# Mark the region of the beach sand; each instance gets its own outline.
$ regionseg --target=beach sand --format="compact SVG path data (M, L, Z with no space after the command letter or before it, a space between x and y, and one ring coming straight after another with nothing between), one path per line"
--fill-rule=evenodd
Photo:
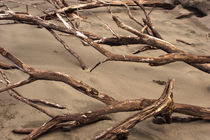
M184 103L206 107L210 107L210 79L208 74L182 62L178 62L156 67L152 67L147 64L126 62L108 62L100 66L90 73L88 70L82 70L77 62L53 37L48 31L28 25L19 24L17 25L10 25L0 26L0 39L1 45L28 65L41 70L50 70L64 73L69 75L76 79L83 81L100 91L120 100L139 98L149 98L154 99L159 97L163 91L164 87L153 82L153 80L167 80L171 78L175 78L174 101L180 103ZM164 39L170 42L179 48L189 53L201 55L210 55L210 39L206 38L206 34L210 33L210 29L206 28L209 24L209 17L199 18L194 16L184 19L175 19L181 9L165 10L157 8L151 13L151 18L153 23ZM43 99L63 105L68 108L64 110L59 110L48 107L43 107L52 112L58 114L84 112L90 110L99 109L105 105L75 90L69 86L61 82L45 81L38 81L16 89L26 97ZM210 136L210 122L199 121L190 123L178 123L159 125L153 124L150 118L138 124L132 129L128 139L131 140L177 140L209 140ZM11 132L14 128L27 128L40 126L50 118L44 114L25 104L9 96L7 92L0 93L0 140L16 140L23 139L25 135L18 135ZM112 120L102 121L66 132L56 131L42 136L37 140L88 140L124 119L135 112L129 113L118 113L110 115ZM105 29L103 23L97 19L95 15L99 16L117 32L124 35L128 35L129 33L118 28L112 20L110 15L107 12L106 8L98 8L96 9L86 10L79 12L87 18L87 21L92 23L82 22L80 25L82 29L91 31L97 35L106 36L111 36L111 33ZM106 58L90 46L83 46L79 40L74 37L63 37L72 49L76 51L90 68L100 61ZM144 45L134 45L115 47L103 46L115 53L124 54L129 54ZM125 8L112 8L113 13L117 15L126 23L140 30L140 27L130 20L126 14ZM28 77L23 73L16 70L5 71L13 83ZM160 50L153 50L140 53L136 55L149 56L158 56L165 53ZM132 13L139 19L143 18L143 13L135 7ZM187 45L176 41L177 38L193 44ZM0 57L0 61L7 62L4 58Z

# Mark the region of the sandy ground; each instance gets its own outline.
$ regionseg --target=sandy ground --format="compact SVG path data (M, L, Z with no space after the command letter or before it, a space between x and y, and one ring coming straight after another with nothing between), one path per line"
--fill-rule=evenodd
M174 98L175 102L210 107L210 81L209 74L203 72L182 62L178 62L158 67L151 67L146 64L138 63L110 62L103 64L92 72L84 71L80 68L78 62L66 51L62 47L46 30L35 28L37 27L26 25L9 25L0 27L0 39L1 45L7 49L27 64L37 69L57 71L68 74L77 79L83 81L99 90L108 94L120 100L131 98L158 98L161 94L164 87L152 82L154 80L166 80L173 77L175 80ZM183 50L194 54L205 55L210 55L210 41L205 37L210 31L207 27L209 24L209 16L204 19L200 19L193 17L186 19L175 19L180 9L169 10L155 9L151 15L152 20L156 28L162 34L164 38ZM59 82L40 81L16 89L26 97L44 99L66 106L68 109L62 111L46 107L45 108L55 113L60 114L65 112L72 113L96 109L104 106L103 104L95 100L80 93L69 86ZM209 140L210 134L210 123L201 121L190 123L177 123L162 125L153 124L149 119L138 124L130 133L128 140L167 140L169 139L174 140L178 138L180 140ZM16 140L24 138L24 135L16 135L10 131L15 128L26 127L34 127L39 126L50 118L29 106L11 97L5 92L0 94L0 139L5 140ZM80 128L72 130L71 132L62 132L58 131L44 135L38 140L89 140L101 132L132 114L133 113L118 113L109 115L114 119L109 121L103 121ZM112 34L104 29L104 25L95 17L95 13L118 32L122 34L129 34L118 28L111 19L110 14L105 14L106 9L102 8L97 9L80 12L88 17L88 21L92 22L91 24L87 23L81 23L81 28L91 31L99 35L108 36ZM64 37L68 43L85 61L89 67L93 67L97 62L105 58L90 46L84 47L79 40L73 37ZM142 46L139 45L126 46L108 48L116 53L120 53L129 54ZM134 27L139 28L136 24L130 21L123 8L116 8L112 10L124 21ZM26 78L26 75L16 70L5 71L13 82ZM137 55L152 56L157 56L165 53L159 50L154 51L147 51ZM132 10L133 14L140 19L144 15L138 10ZM186 45L175 40L181 39L194 45ZM1 56L0 61L6 61Z

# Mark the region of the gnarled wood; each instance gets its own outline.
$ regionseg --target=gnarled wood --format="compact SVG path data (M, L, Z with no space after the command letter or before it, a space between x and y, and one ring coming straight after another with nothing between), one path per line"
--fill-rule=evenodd
M173 105L173 97L172 93L173 85L173 81L171 80L169 80L160 98L150 105L139 112L133 115L125 120L119 124L111 128L108 128L107 131L104 132L98 136L95 137L95 140L108 140L106 139L113 140L120 140L126 138L130 130L138 123L148 118L157 114L163 113L170 108L171 105Z
M0 68L5 70L16 69L22 71L28 75L28 79L15 83L11 83L4 73L4 72L0 70L3 78L6 82L1 82L7 86L0 88L0 92L8 91L11 96L39 110L52 118L38 128L32 128L16 129L12 132L19 133L23 133L28 134L26 138L28 140L35 139L45 133L54 131L55 129L70 130L74 128L83 126L97 121L111 119L105 115L107 115L112 113L134 111L139 111L138 113L128 118L119 124L109 129L95 139L120 139L126 137L131 129L138 123L150 117L155 116L154 123L188 122L198 120L210 120L210 112L209 108L201 107L192 105L176 103L173 102L172 95L173 81L169 80L166 85L164 92L159 99L129 99L120 101L112 97L108 94L102 93L98 90L81 81L75 79L67 74L51 71L45 71L33 68L26 64L2 47L0 47L0 54L7 59L11 61L15 65L10 65L0 62ZM90 45L107 58L104 61L99 63L95 67L107 61L119 61L149 63L152 67L166 64L178 61L182 61L210 74L210 56L200 56L186 53L178 48L174 45L164 40L159 33L154 27L150 18L143 5L163 6L170 7L164 0L160 0L124 1L99 1L82 4L73 5L69 5L63 0L48 0L57 10L52 11L41 16L34 16L29 14L28 6L26 6L26 12L14 12L7 7L7 10L0 10L0 20L11 20L15 23L21 23L43 27L51 33L64 47L68 51L78 60L82 68L87 68L86 66L78 54L71 49L55 32L56 31L77 37L79 39L86 45ZM72 114L66 114L56 115L47 111L35 104L36 103L40 103L51 106L56 107L60 109L65 108L60 105L37 99L29 99L24 97L15 90L14 88L29 84L39 80L46 80L62 82L83 93L88 96L103 102L106 106L98 109ZM118 26L119 27L134 34L136 36L125 36L119 35L113 31L111 27L104 23L109 29L113 35L113 37L100 37L89 32L81 31L73 24L69 18L69 15L76 14L77 10L96 8L107 6L126 6L130 19L133 20L142 27L141 31L135 29L124 23L110 11L113 19ZM150 47L146 47L139 51L150 49L160 49L168 53L157 57L148 57L129 55L125 55L115 54L99 44L105 44L113 46L136 44L146 44ZM132 15L128 5L138 5L143 11L146 17L143 21L145 25L143 25ZM45 20L50 18L58 17L64 26L57 25L56 23ZM189 117L181 118L172 116L173 112L189 115ZM73 28L69 25L70 22Z

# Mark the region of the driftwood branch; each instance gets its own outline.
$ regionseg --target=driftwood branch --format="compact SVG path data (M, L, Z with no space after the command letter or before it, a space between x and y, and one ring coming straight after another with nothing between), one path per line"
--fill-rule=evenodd
M8 65L2 62L0 62L0 68L3 69L7 70L10 69L18 69L16 66L12 65Z
M137 54L144 51L151 50L157 50L157 48L156 47L148 46L143 46L143 47L139 49L134 52L133 53L133 54Z
M56 39L57 40L62 44L64 48L76 58L80 64L80 65L82 68L83 69L87 69L87 66L86 65L79 55L70 48L69 45L65 44L67 43L61 39L53 30L49 29L48 30Z
M144 13L146 18L145 20L143 17L143 21L145 24L146 25L149 27L153 34L153 36L157 37L158 38L163 39L161 35L159 33L155 28L154 25L153 25L148 13L146 11L143 5L141 4L136 0L134 0L134 3L140 7Z
M131 19L142 27L144 27L144 25L137 20L132 14L128 5L125 4L125 6L127 10L127 12L130 18Z
M50 130L57 128L57 125L64 122L69 121L74 121L78 122L75 124L82 124L84 125L88 123L94 122L97 120L101 120L101 118L104 118L104 115L112 113L120 112L131 111L141 110L155 102L155 100L143 99L127 100L123 101L119 101L106 94L100 93L100 92L84 83L84 82L76 80L69 76L68 75L56 72L49 71L45 71L37 70L23 63L23 62L7 51L4 48L0 47L0 53L6 58L11 61L22 71L28 74L32 77L33 77L33 80L47 80L60 81L65 83L71 86L77 90L84 93L89 96L98 100L108 105L107 107L93 111L89 111L85 113L73 114L66 114L59 116L55 117L44 125L43 125L39 128L33 129L33 131L29 134L28 139L33 139ZM180 104L176 104L175 102L173 111L176 112L189 115L196 117L198 117L205 120L209 120L210 118L210 113L208 109L200 107L190 105ZM4 87L4 90L8 90L14 88L14 84L9 84L10 87L6 89ZM74 125L75 127L78 126L83 126L81 125Z
M113 15L112 16L113 19L119 27L132 33L140 37L145 44L153 46L158 48L168 53L184 53L183 51L177 48L173 45L170 43L164 40L157 38L144 34L129 26L120 21L118 17ZM189 62L185 62L205 72L210 73L210 66L209 66L210 64L194 64Z
M54 115L49 112L45 110L39 106L35 104L28 99L20 95L16 90L12 89L10 90L8 90L9 95L27 104L31 106L44 113L50 117L52 117L53 119ZM7 87L10 83L10 82L6 75L3 71L0 70L0 72L7 85Z
M91 9L100 7L115 6L124 6L125 4L131 6L135 6L135 3L131 0L127 0L129 1L99 1L87 3L83 4L71 5L55 11L50 12L46 13L48 14L40 15L41 18L46 19L50 19L56 15L56 13L70 13L76 11L74 10L78 10ZM170 9L174 8L174 5L170 3L158 1L156 0L152 0L148 1L139 1L139 3L143 4L145 6L151 6L160 7L168 9Z
M106 56L108 61L122 61L141 62L148 63L152 65L160 65L169 63L177 61L183 61L199 69L208 73L210 73L210 71L209 64L202 64L205 63L209 63L209 56L194 56L196 55L187 54L180 50L175 47L175 46L168 42L152 36L144 34L127 25L120 21L118 17L113 15L112 16L113 19L119 27L124 29L138 36L144 44L154 46L165 51L169 53L175 53L175 55L170 55L170 54L163 57L162 56L157 58L147 57L124 55L113 54L113 53L107 50L100 46L100 45L89 38L81 32L77 30L73 30L59 26L41 19L40 18L22 14L16 14L13 12L8 11L3 14L2 17L0 15L0 19L15 20L21 21L28 24L37 24L46 28L47 29L55 30L66 33L71 34L77 37L93 47L105 56ZM193 56L194 60L191 60L192 56ZM157 60L161 61L162 62L157 62ZM195 64L197 63L203 63L201 64ZM203 58L200 60L198 59Z
M117 101L113 98L105 94L101 93L95 89L81 81L76 80L69 76L65 74L59 72L45 71L37 70L25 64L20 60L16 57L10 53L5 49L1 47L0 48L0 54L15 64L16 64L17 67L24 72L30 75L30 76L28 79L18 82L14 84L10 84L10 85L4 88L0 88L0 92L1 92L14 88L27 84L28 84L37 80L47 80L60 81L65 83L71 86L77 90L84 93L89 96L97 99L100 101L104 102L106 104L110 104L115 102Z
M24 63L14 55L7 51L7 50L0 46L0 54L13 63L12 65L0 62L0 69L8 70L14 69L19 70L28 75L27 79L12 84L3 70L0 70L1 75L4 81L0 81L6 86L0 88L0 92L8 91L9 95L23 102L48 115L51 119L39 127L35 128L14 129L13 132L21 134L27 134L26 140L33 140L48 132L52 132L57 129L69 131L75 128L84 126L88 124L103 120L112 119L106 115L108 115L112 113L138 111L138 112L115 126L108 129L96 137L94 139L118 139L127 138L131 129L138 123L150 117L154 117L153 122L159 124L175 122L188 122L200 120L210 120L210 110L208 108L186 104L174 103L172 94L173 84L173 80L169 80L165 85L164 91L159 99L128 99L120 101L105 93L102 93L93 87L66 74L59 72L38 70ZM26 12L14 12L6 6L6 10L0 10L0 20L8 20L17 23L27 24L45 28L47 30L53 35L55 39L61 43L65 49L77 59L83 69L87 69L87 66L78 54L72 50L66 42L62 40L57 32L77 37L83 44L91 46L106 57L104 61L97 63L90 71L94 70L99 65L108 61L121 61L147 63L152 66L156 66L163 65L178 61L182 61L191 65L205 72L210 73L210 56L200 56L187 53L179 49L174 45L164 40L160 34L155 28L149 15L153 9L148 13L143 6L157 6L167 8L173 8L171 4L157 0L143 1L133 0L135 1L97 1L81 4L73 5L69 5L63 0L46 0L55 7L55 10L48 12L41 10L44 14L40 16L34 16L29 13L28 4L26 4ZM14 89L39 80L45 80L63 82L78 91L105 104L104 107L89 111L72 114L69 113L65 114L57 115L47 111L37 104L42 104L60 109L65 109L61 105L38 99L27 99ZM90 32L82 31L72 23L70 17L77 16L79 17L78 10L89 9L100 7L106 7L108 6L125 6L127 10L129 18L142 27L141 31L137 30L126 24L122 21L109 10L113 20L118 26L120 28L134 34L134 36L122 36L117 33L107 24L103 22L113 35L112 37L101 37ZM112 46L117 46L135 44L144 44L148 45L135 52L135 54L146 50L156 49L160 49L166 52L167 54L156 57L147 57L136 55L124 55L116 54L110 51L105 47L99 44L106 44ZM129 7L130 5L137 6L144 12L145 18L143 18L144 25L139 22L132 14ZM54 18L58 18L63 25L62 26L47 20ZM173 117L173 112L183 114L188 116L184 118L177 116ZM98 16L98 20L102 20Z
M42 105L44 105L53 107L59 109L65 109L67 108L63 106L56 103L50 102L45 100L37 99L27 99L30 101L34 103L44 104Z
M130 130L138 123L148 118L157 114L163 113L171 107L169 106L173 106L173 97L172 93L173 85L173 81L169 79L168 83L167 83L163 93L160 98L150 105L142 110L138 113L133 115L125 120L119 124L111 128L107 129L108 130L104 132L95 138L97 140L108 140L106 139L114 140L118 140L126 138Z

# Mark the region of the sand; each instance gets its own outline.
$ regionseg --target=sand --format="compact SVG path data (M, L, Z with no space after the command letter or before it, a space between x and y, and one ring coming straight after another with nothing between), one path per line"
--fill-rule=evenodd
M8 25L4 26L0 26L0 44L27 64L37 69L57 71L68 74L76 79L81 80L92 86L102 92L104 92L120 100L136 98L158 98L163 91L164 87L153 82L153 80L166 80L171 78L175 78L174 101L176 102L202 106L206 107L210 107L210 81L209 74L203 72L182 62L177 62L163 66L151 67L146 64L140 63L108 62L100 66L92 72L82 70L79 66L78 62L54 39L50 33L43 29L39 29L33 26L25 25ZM175 19L181 9L167 10L160 9L156 8L150 16L156 28L162 35L164 39L172 43L181 49L187 52L200 55L210 55L210 39L206 39L206 34L210 33L209 24L209 17L199 18L194 16L190 18L182 19ZM93 110L104 106L105 105L75 90L69 86L59 82L39 81L16 89L26 97L43 99L63 105L68 108L64 110L60 110L44 107L54 113L60 114L65 113L75 113L83 111ZM128 140L167 140L169 139L174 140L178 138L180 140L208 140L210 136L210 123L201 121L189 123L177 123L161 125L154 124L149 119L136 125L129 136ZM50 119L46 115L23 103L9 96L7 92L0 93L0 140L16 140L24 138L24 135L18 135L11 132L13 128L20 128L37 127ZM107 121L102 121L67 132L56 131L42 136L38 140L89 140L104 130L124 119L134 113L118 113L109 115L114 119ZM93 23L81 23L81 28L91 31L99 35L110 36L110 32L106 30L99 20L94 16L96 14L112 27L117 32L128 36L128 33L118 28L111 19L111 16L105 12L106 8L96 8L98 9L87 10L91 13L85 11L80 13L88 16L87 20ZM79 40L73 37L63 37L67 42L82 58L90 68L100 61L105 58L91 47L82 45ZM135 45L116 47L111 48L105 45L103 46L116 53L130 54L142 45ZM123 21L134 27L139 28L135 23L130 21L123 8L114 8L113 12L120 16ZM11 70L5 72L13 82L26 78L27 75L15 70ZM159 50L148 51L138 54L145 56L157 56L165 53ZM138 10L132 10L133 14L140 19L144 15ZM186 45L175 40L181 39L194 45ZM0 61L7 62L1 56Z

